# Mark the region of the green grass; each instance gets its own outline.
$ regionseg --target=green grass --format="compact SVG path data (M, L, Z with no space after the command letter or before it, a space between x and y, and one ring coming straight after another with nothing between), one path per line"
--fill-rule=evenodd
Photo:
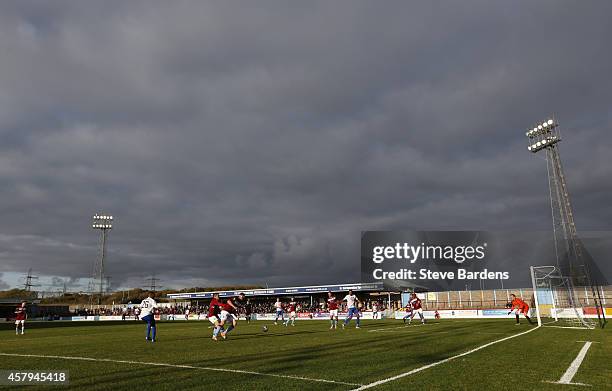
M271 322L255 322L249 325L242 321L226 341L212 342L207 322L202 321L158 323L158 341L154 344L144 342L145 325L140 323L38 324L29 323L25 336L17 336L5 324L0 331L0 353L9 353L94 358L125 361L160 363L252 371L267 374L287 375L359 384L367 384L412 370L467 351L492 341L525 331L533 327L525 324L514 326L512 320L451 320L431 321L429 325L403 327L401 321L364 321L361 329L350 328L330 331L325 321L298 321L295 327L274 326ZM593 344L573 381L593 385L595 389L609 389L612 381L612 351L610 347L611 332L606 329L586 330L542 328L408 376L377 386L372 390L404 390L411 389L440 390L584 390L584 387L553 384L544 381L557 381L577 355L585 340L597 342ZM267 390L350 390L357 386L243 373L218 372L207 369L164 367L145 364L70 360L65 359L0 356L0 369L70 370L70 386L62 389L119 390L150 389L154 390L199 389ZM260 329L266 323L270 329L266 334Z

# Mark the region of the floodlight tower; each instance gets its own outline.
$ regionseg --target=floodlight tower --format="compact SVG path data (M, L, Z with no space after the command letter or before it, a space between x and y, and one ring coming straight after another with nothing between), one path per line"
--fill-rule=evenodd
M94 276L92 276L93 284L92 288L96 286L96 281L99 281L99 291L98 304L101 304L101 299L104 292L104 280L105 276L104 269L104 263L106 252L107 231L112 229L113 216L102 213L97 213L93 218L92 228L97 229L101 231L101 247L100 256L94 268Z
M598 302L599 290L596 291L592 282L587 262L584 261L580 241L578 237L572 208L558 148L561 137L556 120L552 118L544 121L527 130L526 135L531 142L527 149L534 154L545 150L553 225L554 242L558 267L561 272L569 277L567 281L568 295L573 308L580 306L575 295L574 285L589 286L592 291L594 301L599 313L600 302ZM564 263L559 263L562 257Z
M572 251L571 244L571 240L576 237L576 230L573 218L573 214L567 189L565 179L557 146L561 139L558 129L558 125L554 119L549 119L528 130L526 134L531 143L527 148L530 152L535 153L545 150L546 156L548 177L553 224L553 231L555 243L555 249L557 253L557 261L559 261L559 255L564 253L569 255Z

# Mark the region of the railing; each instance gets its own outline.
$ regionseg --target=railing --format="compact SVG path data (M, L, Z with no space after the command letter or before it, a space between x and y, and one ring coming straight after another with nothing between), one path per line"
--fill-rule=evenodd
M424 309L428 310L443 309L467 309L490 308L504 308L507 303L511 300L511 293L525 301L528 305L533 306L533 289L496 289L494 290L449 291L445 292L433 292L425 293L422 302ZM590 288L579 287L574 289L574 299L576 304L583 307L593 306L594 302ZM602 305L612 305L610 301L612 297L612 287L608 286L600 289L599 293ZM557 294L556 299L560 304L567 300L564 294Z

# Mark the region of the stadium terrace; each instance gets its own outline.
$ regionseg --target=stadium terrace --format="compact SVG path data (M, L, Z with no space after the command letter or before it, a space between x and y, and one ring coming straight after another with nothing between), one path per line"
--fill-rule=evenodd
M380 292L385 290L382 282L376 282L374 283L361 283L345 284L329 285L307 286L297 287L275 288L267 288L246 290L238 291L234 290L228 291L212 291L168 294L167 297L174 300L181 299L207 299L212 298L213 294L217 293L221 297L231 297L242 293L246 296L279 296L305 294L317 294L329 292L342 292L350 290L361 292Z

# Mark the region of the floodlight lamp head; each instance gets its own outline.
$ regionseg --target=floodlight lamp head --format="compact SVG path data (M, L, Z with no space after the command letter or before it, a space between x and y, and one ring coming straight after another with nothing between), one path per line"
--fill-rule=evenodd
M552 118L544 121L538 124L532 128L527 130L526 136L531 139L537 139L533 141L538 141L538 139L542 137L549 138L554 134L553 131L558 125ZM549 142L544 144L550 144Z

